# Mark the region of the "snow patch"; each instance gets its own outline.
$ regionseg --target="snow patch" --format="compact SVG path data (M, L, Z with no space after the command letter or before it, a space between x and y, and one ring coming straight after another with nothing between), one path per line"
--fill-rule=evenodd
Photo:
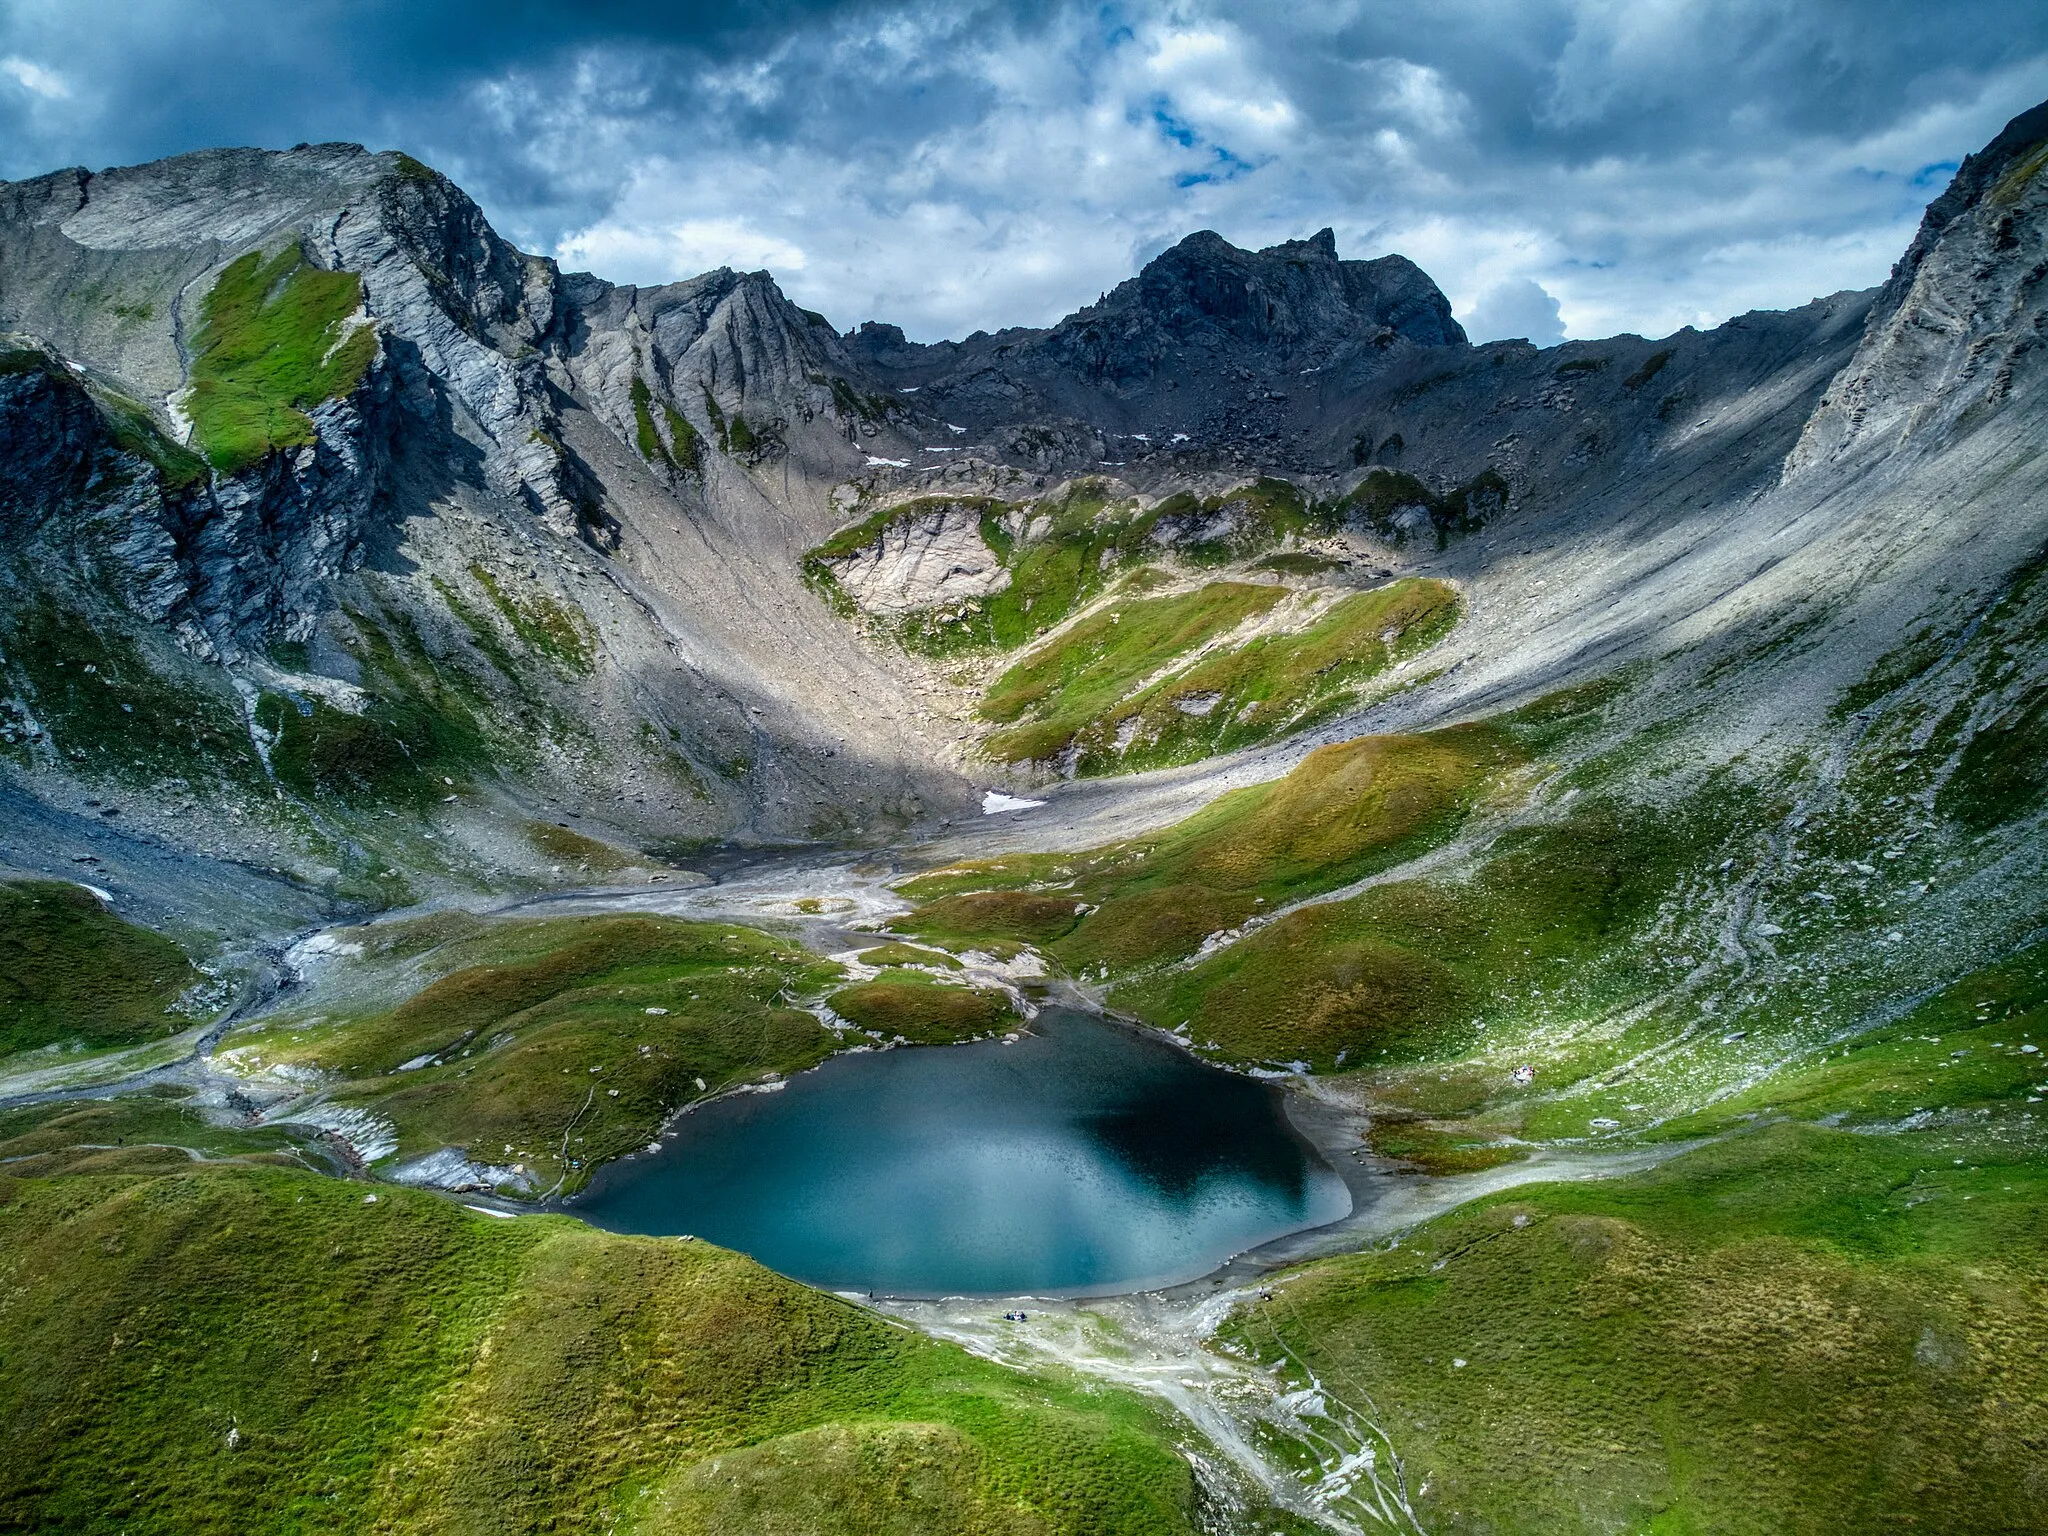
M993 790L985 791L982 802L982 815L993 815L1025 810L1042 806L1047 802L1014 796Z

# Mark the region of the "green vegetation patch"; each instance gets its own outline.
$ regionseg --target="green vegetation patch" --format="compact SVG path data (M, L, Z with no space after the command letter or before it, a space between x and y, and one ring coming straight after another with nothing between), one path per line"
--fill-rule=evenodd
M355 273L326 271L314 266L296 243L266 260L259 251L248 252L225 268L204 301L199 324L192 336L193 359L185 408L202 452L216 470L233 474L254 465L277 449L313 443L317 435L304 409L353 391L377 353L376 332L370 325L348 326L362 303L361 279Z
M1505 511L1511 496L1511 487L1503 477L1490 468L1446 493L1439 493L1413 475L1382 466L1372 469L1355 488L1334 504L1327 515L1337 524L1355 524L1398 546L1427 532L1441 549L1455 537L1474 532Z
M1075 969L1125 972L1193 954L1210 935L1242 923L1263 907L1341 886L1412 857L1451 833L1494 777L1520 762L1519 752L1503 732L1488 726L1461 726L1422 735L1368 737L1316 750L1283 779L1226 794L1197 815L1151 838L1073 855L1023 855L932 871L897 887L920 906L895 926L960 943L998 937L1038 944Z
M2007 959L1978 970L1944 988L1898 1019L1783 1065L1763 1079L1662 1124L1655 1135L1681 1140L1736 1130L1761 1116L1798 1118L1857 1128L1978 1120L2003 1124L2001 1117L2026 1113L2029 1100L2048 1096L2048 944L2035 944Z
M666 464L671 463L669 452L658 433L652 413L652 394L646 382L636 373L632 379L629 393L635 417L637 447L643 459L651 463Z
M1625 389L1635 390L1650 382L1676 356L1675 349L1666 348L1653 353L1623 381Z
M879 540L889 525L955 507L977 514L982 539L1011 577L1008 587L987 597L910 616L897 625L893 637L907 649L932 656L1018 648L1050 630L1145 562L1170 552L1191 565L1213 566L1253 555L1317 526L1309 501L1289 482L1269 478L1205 499L1184 493L1149 507L1115 494L1107 482L1084 478L1036 501L1009 503L989 499L926 497L878 510L814 548L804 559L805 576L851 617L851 606L832 575L832 565Z
M530 821L523 827L527 838L540 852L557 861L591 873L612 873L638 862L616 847L581 834L558 824Z
M1477 1023L1516 1016L1533 989L1545 989L1555 1004L1593 1013L1649 994L1667 981L1652 953L1623 941L1653 913L1704 844L1714 847L1726 824L1703 809L1653 812L1613 801L1586 799L1550 823L1515 829L1498 837L1466 879L1414 879L1377 885L1350 899L1298 908L1187 969L1134 979L1114 992L1113 1001L1166 1028L1185 1026L1193 1040L1235 1060L1308 1062L1318 1070L1426 1058L1467 1048Z
M87 890L66 882L32 881L0 885L0 1055L74 1039L95 1047L136 1044L177 1032L191 1022L174 1010L180 995L206 981L176 944L161 935L119 918Z
M216 1125L179 1097L189 1091L164 1085L155 1090L96 1100L56 1101L0 1111L0 1165L16 1178L146 1171L183 1171L196 1160L233 1159L289 1163L299 1161L289 1133L279 1128L229 1128Z
M1275 585L1215 582L1190 593L1126 603L1095 613L1003 674L986 693L979 710L985 719L1008 724L1029 716L1035 728L1003 734L990 744L991 754L1009 761L1056 757L1082 726L1099 721L1107 727L1109 714L1136 686L1166 666L1253 617L1264 614L1288 596L1287 589Z
M261 783L262 770L233 696L216 674L173 654L152 657L141 638L105 618L44 598L12 605L0 617L0 645L5 675L50 737L52 746L88 777L155 785L172 776L251 787Z
M36 348L0 348L0 377L36 373L58 394L89 402L99 418L108 442L115 450L141 458L154 468L163 489L173 493L186 491L208 479L207 463L197 454L166 436L144 405L98 381L89 381L73 373L59 358Z
M348 610L349 628L339 639L359 664L369 703L357 713L315 697L266 692L256 704L256 722L271 734L270 762L277 780L303 797L363 805L408 804L418 807L441 800L450 786L486 776L521 760L524 750L518 734L509 729L505 707L459 666L432 655L411 618L401 610L361 607ZM541 725L530 714L513 720L533 731ZM508 657L500 668L516 680Z
M1394 1247L1315 1263L1279 1284L1274 1300L1244 1308L1225 1331L1232 1343L1351 1400L1369 1388L1377 1419L1401 1453L1422 1526L1433 1531L1641 1530L1820 1531L1910 1527L1957 1532L2016 1531L2038 1522L2038 1447L2048 1435L2048 1344L2037 1325L2048 1289L2048 1178L2034 1153L1929 1134L1872 1136L1788 1123L1709 1147L1632 1178L1520 1188L1422 1226Z
M842 973L753 929L635 916L463 924L448 934L465 963L386 1009L349 1009L337 1020L322 1012L297 1011L238 1030L230 1043L249 1068L312 1069L341 1080L335 1097L388 1118L397 1129L401 1159L446 1146L461 1148L479 1165L514 1168L526 1184L580 1186L596 1166L645 1144L674 1109L725 1087L782 1076L817 1064L836 1048L833 1034L789 999L830 986ZM402 952L368 959L373 966L404 957Z
M876 1531L895 1536L1036 1536L1047 1527L1028 1507L1005 1505L990 1486L985 1457L968 1435L942 1424L859 1423L826 1425L699 1462L664 1483L635 1515L631 1530L664 1536L775 1536L800 1530L808 1536L863 1536Z
M478 564L469 567L472 575L521 641L536 651L560 663L573 674L587 674L592 668L595 640L585 617L572 605L544 592L510 593L489 569Z
M1347 568L1345 561L1302 551L1283 551L1255 562L1253 569L1268 570L1284 575L1307 578L1327 574Z
M691 474L702 473L704 446L703 438L691 422L665 400L661 407L669 429L671 458L677 468Z
M1194 1530L1192 1477L1158 1414L1131 1396L1034 1380L932 1341L707 1244L617 1237L556 1216L497 1222L415 1191L357 1185L291 1170L210 1166L147 1177L0 1178L0 1406L13 1454L0 1460L0 1524L22 1529L152 1533L375 1530L501 1532L610 1528L643 1512L683 1531L708 1507L722 1530L816 1531L819 1510L908 1512L893 1525L842 1528L1172 1536Z
M955 985L916 975L886 977L844 988L832 994L828 1001L831 1009L864 1030L916 1044L939 1045L979 1038L1015 1027L1021 1019L1009 997L999 990Z
M857 957L860 963L871 967L924 966L947 970L958 970L961 964L955 957L944 951L892 941L860 952Z
M1003 939L1032 944L1045 944L1072 929L1084 904L1073 896L1010 891L968 891L930 901L896 923L905 930L943 940Z
M1530 1150L1456 1123L1436 1122L1376 1113L1365 1138L1373 1153L1400 1161L1419 1171L1440 1176L1476 1172L1527 1158Z
M1358 685L1435 642L1455 623L1459 604L1454 588L1433 579L1412 579L1344 598L1306 627L1215 650L1155 681L1161 666L1268 609L1288 594L1280 588L1221 582L1184 596L1127 603L1085 621L999 679L982 711L998 721L1028 717L1030 721L991 737L983 750L1000 761L1072 762L1076 773L1086 775L1182 763L1267 740L1325 719L1355 702Z

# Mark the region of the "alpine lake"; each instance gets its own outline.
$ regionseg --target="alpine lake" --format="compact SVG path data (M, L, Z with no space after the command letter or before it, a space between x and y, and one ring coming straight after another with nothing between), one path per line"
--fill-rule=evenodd
M1289 1121L1278 1086L1208 1066L1172 1045L1077 1010L1048 1006L1017 1039L842 1054L773 1091L729 1094L677 1118L656 1153L641 1153L604 1169L567 1208L595 1225L625 1233L697 1237L741 1251L792 1277L828 1289L898 1296L1107 1294L1194 1280L1247 1248L1345 1217L1352 1207L1347 1186Z

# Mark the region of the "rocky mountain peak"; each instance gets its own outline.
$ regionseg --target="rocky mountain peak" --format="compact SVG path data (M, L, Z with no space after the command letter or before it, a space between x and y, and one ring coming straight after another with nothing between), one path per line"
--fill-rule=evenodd
M1177 345L1214 349L1251 347L1281 351L1329 350L1348 342L1376 340L1391 334L1422 345L1457 344L1466 339L1441 291L1418 267L1399 255L1359 262L1338 259L1334 231L1326 227L1311 237L1252 251L1238 248L1212 231L1195 232L1164 252L1099 302L1062 322L1055 332L1084 336L1107 325L1132 338L1146 334Z
M2048 309L2038 278L2048 260L2048 102L2014 118L1983 150L1966 158L1946 191L1930 205L1913 242L1876 298L1858 352L1834 380L1785 465L1787 478L1863 450L1884 453L1915 444L1933 445L1972 427L2017 393L2040 386Z

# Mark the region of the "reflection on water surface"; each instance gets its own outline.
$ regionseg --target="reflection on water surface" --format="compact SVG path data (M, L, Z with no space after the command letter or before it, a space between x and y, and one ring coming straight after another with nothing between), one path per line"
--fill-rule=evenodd
M902 1294L1109 1290L1194 1278L1236 1252L1286 1232L1339 1219L1350 1209L1347 1190L1286 1121L1276 1088L1204 1066L1172 1047L1074 1011L1047 1010L1022 1041L841 1056L776 1093L732 1096L683 1117L665 1151L605 1169L573 1209L607 1229L652 1234L695 1233L818 1286Z

